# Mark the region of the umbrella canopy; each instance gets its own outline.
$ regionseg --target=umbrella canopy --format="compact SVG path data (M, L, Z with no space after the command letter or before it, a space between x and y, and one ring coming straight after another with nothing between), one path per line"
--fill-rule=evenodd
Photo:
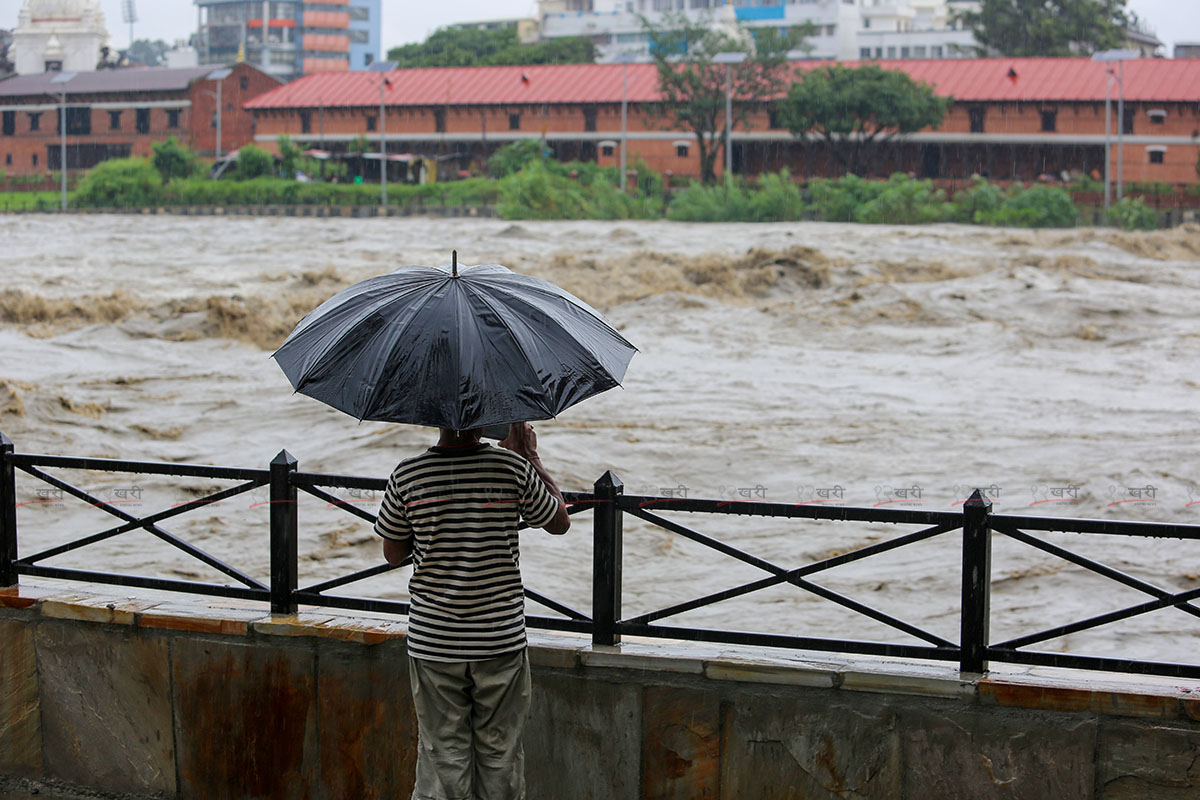
M356 284L338 293L304 317L273 356L296 390L363 420L392 421L464 430L488 425L551 418L569 406L619 384L635 350L595 309L548 281L515 273L499 264L452 266L410 266Z

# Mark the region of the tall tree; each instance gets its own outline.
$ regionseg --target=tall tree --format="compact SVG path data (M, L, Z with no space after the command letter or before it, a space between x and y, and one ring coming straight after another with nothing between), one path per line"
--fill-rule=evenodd
M1126 29L1133 23L1133 16L1126 10L1126 0L981 0L978 10L965 12L958 16L964 23L973 28L981 52L1018 57L1077 56L1120 46Z
M161 39L152 41L148 39L134 40L126 53L127 59L130 64L150 66L157 66L165 63L165 54L171 47Z
M519 43L515 29L509 28L488 30L443 28L435 32L423 43L405 45L388 50L388 60L396 62L399 68L466 66L491 66L578 63L593 63L595 54L594 45L590 39L579 37L557 39L525 45Z
M812 69L790 86L786 97L778 105L779 118L795 136L813 135L826 143L847 172L857 174L870 164L878 146L896 137L940 124L952 103L952 98L938 96L929 85L912 80L906 73L869 64L857 67L834 65Z
M804 49L804 39L816 32L810 22L782 34L775 28L761 28L753 39L745 30L739 36L725 29L694 21L682 14L665 14L658 25L642 16L642 24L649 37L650 51L658 72L662 103L647 110L673 128L690 130L696 137L702 183L715 183L715 166L718 155L725 149L726 135L724 120L727 86L734 101L729 130L745 125L754 106L762 107L783 92L790 75L787 58L789 51ZM720 63L713 58L717 53L745 53L745 60L732 64Z

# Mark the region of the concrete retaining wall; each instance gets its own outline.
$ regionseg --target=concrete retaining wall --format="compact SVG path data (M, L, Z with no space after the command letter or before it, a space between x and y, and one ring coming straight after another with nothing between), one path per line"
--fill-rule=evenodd
M526 743L529 800L572 800L821 798L1123 800L1200 798L1200 690L1158 683L1012 670L980 679L937 665L906 665L880 660L839 660L729 648L627 643L618 648L592 648L586 639L531 632L535 698ZM208 605L197 597L143 600L36 584L0 591L0 797L74 797L81 786L110 798L407 798L411 789L416 730L408 691L403 621L344 616L315 609L285 618L239 605Z

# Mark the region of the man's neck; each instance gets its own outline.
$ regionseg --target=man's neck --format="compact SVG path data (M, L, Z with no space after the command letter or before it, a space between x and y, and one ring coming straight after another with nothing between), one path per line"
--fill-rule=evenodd
M441 448L463 448L480 444L480 436L468 434L464 435L460 432L449 430L442 430L440 434L437 446Z

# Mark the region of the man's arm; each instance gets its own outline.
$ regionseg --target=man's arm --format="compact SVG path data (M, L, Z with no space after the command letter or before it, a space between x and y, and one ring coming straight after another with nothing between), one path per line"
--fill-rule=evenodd
M511 423L508 438L500 442L500 446L510 450L526 458L553 497L557 499L559 506L555 516L542 528L549 533L559 535L566 533L570 529L571 522L565 499L553 479L540 460L536 448L537 441L532 426L527 423Z
M407 540L399 541L385 538L383 541L383 549L384 557L387 563L392 566L398 566L412 554L412 544L411 540Z

